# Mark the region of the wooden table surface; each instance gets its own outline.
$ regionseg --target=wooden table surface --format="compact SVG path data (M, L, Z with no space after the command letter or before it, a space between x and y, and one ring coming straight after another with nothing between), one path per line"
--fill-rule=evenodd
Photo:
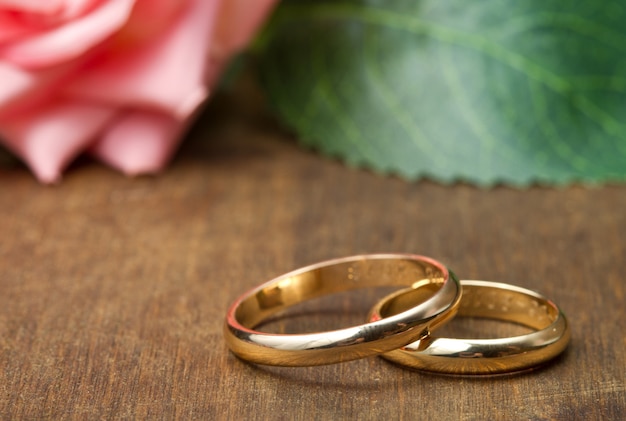
M241 96L218 96L189 136L169 170L160 176L129 179L95 162L83 161L71 168L60 186L40 186L22 166L3 166L0 171L0 419L270 419L287 420L376 419L470 420L495 419L626 420L626 313L624 309L626 266L626 186L511 189L502 187L486 190L461 184L446 186L430 182L412 183L351 168L297 147L291 136ZM271 368L247 364L228 353L221 331L226 307L238 295L261 282L298 267L321 260L366 252L411 252L437 257L463 278L497 280L539 290L562 306L572 325L572 340L565 354L544 368L518 375L485 378L445 377L410 371L375 357L337 365L306 368ZM350 296L282 323L296 329L362 321L370 303L364 297ZM465 322L466 329L480 329L480 322Z

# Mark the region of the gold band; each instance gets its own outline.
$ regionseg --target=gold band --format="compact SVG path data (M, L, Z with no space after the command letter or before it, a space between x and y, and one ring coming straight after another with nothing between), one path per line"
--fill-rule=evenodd
M248 292L235 301L228 310L224 326L225 339L232 352L241 358L255 363L282 366L301 366L331 364L365 357L393 350L420 339L433 327L454 316L461 296L461 288L458 280L441 263L426 257L407 254L377 254L356 256L332 260L303 268L276 278ZM358 326L326 332L305 334L274 334L257 331L252 329L273 314L288 307L310 299L347 290L378 286L405 286L414 285L418 301L414 305L390 317L382 318Z
M524 335L499 339L459 339L435 338L430 335L418 341L383 355L387 359L405 366L426 371L451 374L495 374L522 370L535 366L555 357L565 349L570 339L570 331L566 317L554 303L538 293L523 288L495 282L462 280L461 284L463 288L463 296L458 311L458 316L472 316L513 322L532 328L534 332ZM375 320L381 317L387 317L403 310L419 301L412 290L404 290L390 295L382 300L372 309L370 319Z

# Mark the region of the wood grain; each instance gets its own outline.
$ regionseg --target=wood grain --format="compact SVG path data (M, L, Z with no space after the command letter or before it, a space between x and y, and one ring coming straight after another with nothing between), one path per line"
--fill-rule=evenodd
M296 147L290 135L238 95L217 98L191 134L168 171L161 176L128 179L96 163L85 160L71 168L61 185L42 188L24 168L5 165L0 171L0 419L264 419L293 420L324 419L504 419L626 420L626 315L624 310L626 238L626 186L481 190L465 185L442 186L431 182L410 183L349 168ZM435 376L405 370L377 358L315 368L268 368L246 364L228 353L220 333L226 306L240 293L271 277L319 260L364 252L411 252L430 255L446 263L462 278L496 280L536 289L558 302L570 318L574 337L565 355L543 368L520 375L478 379ZM290 323L336 323L360 320L365 302L354 298L339 301L337 311L313 312Z

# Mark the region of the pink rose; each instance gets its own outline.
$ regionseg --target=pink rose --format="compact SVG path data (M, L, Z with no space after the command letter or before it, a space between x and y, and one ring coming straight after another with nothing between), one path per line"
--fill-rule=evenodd
M245 46L276 0L0 0L0 140L27 163L40 181L49 183L59 180L62 170L81 152L88 151L106 163L128 174L156 172L165 165L175 149L183 132L197 109L205 99L229 57Z

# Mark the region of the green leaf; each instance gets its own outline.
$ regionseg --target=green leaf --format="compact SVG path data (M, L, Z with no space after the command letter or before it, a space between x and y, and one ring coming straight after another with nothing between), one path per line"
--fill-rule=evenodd
M427 177L446 182L464 179L484 186L502 182L513 184L622 181L626 180L626 4L621 0L517 0L384 0L357 1L283 0L262 39L261 75L274 108L288 125L294 128L303 143L358 166L365 166L387 173L396 173L411 179Z

